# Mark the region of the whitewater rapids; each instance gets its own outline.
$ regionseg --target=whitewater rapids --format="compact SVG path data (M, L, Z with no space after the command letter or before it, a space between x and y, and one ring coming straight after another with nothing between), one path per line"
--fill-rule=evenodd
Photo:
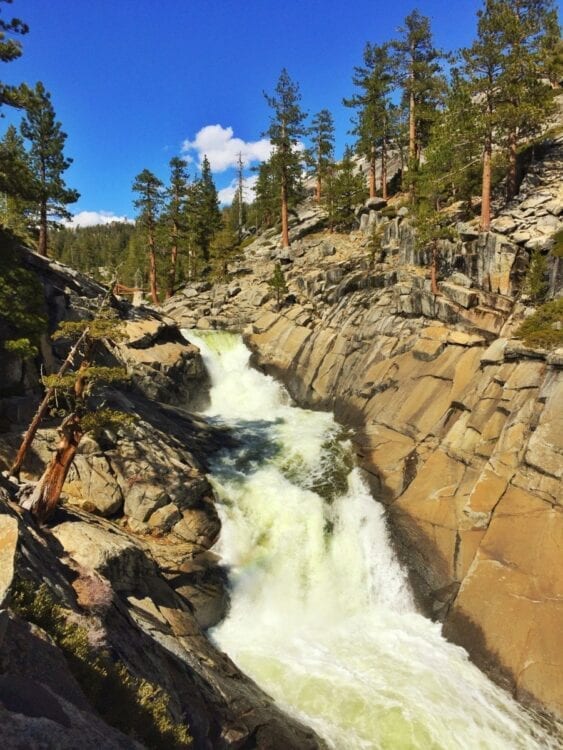
M185 336L199 347L211 377L211 401L206 418L230 427L239 444L211 458L211 480L220 502L222 533L216 550L229 568L232 604L227 618L210 633L214 641L284 709L316 730L336 750L530 750L562 747L534 718L470 662L465 651L442 638L440 626L417 613L407 578L390 545L382 506L375 502L354 463L351 445L330 414L296 408L280 384L249 367L249 352L237 335L223 333L201 334L185 331Z

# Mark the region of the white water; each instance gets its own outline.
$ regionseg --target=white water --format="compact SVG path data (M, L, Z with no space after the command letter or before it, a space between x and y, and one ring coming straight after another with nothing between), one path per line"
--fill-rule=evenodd
M340 429L329 414L296 409L280 385L248 366L249 353L238 337L228 334L195 335L190 331L185 335L200 347L212 380L211 404L205 415L232 428L241 445L214 458L211 480L221 500L222 534L217 550L230 568L232 604L228 618L211 633L215 642L281 706L313 728L337 750L454 750L526 750L561 747L555 738L546 735L532 717L468 661L466 651L445 641L438 626L416 612L406 578L391 548L381 507L372 499L357 469L352 468L350 446L339 438Z

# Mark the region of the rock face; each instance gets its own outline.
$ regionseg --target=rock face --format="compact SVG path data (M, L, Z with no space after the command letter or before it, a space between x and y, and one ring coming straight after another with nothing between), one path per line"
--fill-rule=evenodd
M314 733L288 717L223 654L214 649L203 630L220 622L230 606L226 578L218 558L209 551L220 533L220 522L205 471L207 456L232 438L181 408L205 403L208 384L199 351L182 337L175 321L149 308L134 308L116 301L115 306L124 322L125 339L103 350L103 364L126 366L131 381L120 389L107 387L92 408L109 407L130 415L132 420L84 437L62 492L63 509L58 509L50 528L37 528L30 517L13 503L15 486L0 475L0 747L53 748L220 748L309 749L325 747ZM76 319L97 308L103 289L71 270L28 252L27 262L42 278L52 328L62 319ZM26 394L0 400L0 471L10 466L40 391L31 374ZM57 442L56 421L44 420L23 465L22 479L33 482L40 476ZM43 367L55 371L66 352L59 344L52 347L46 336Z
M388 505L392 525L425 606L446 623L446 634L466 647L480 665L506 678L521 698L532 697L555 713L563 708L559 677L563 666L557 640L563 616L563 579L558 561L563 537L561 494L563 431L560 408L563 384L561 369L544 361L513 358L504 338L489 346L481 335L398 314L394 289L374 296L358 291L328 313L319 326L302 326L284 314L264 313L245 335L259 365L283 379L298 403L333 409L340 420L356 428L359 460L369 473L376 496ZM506 630L507 617L519 623L517 633Z
M559 642L563 621L563 581L560 558L563 533L561 478L563 466L562 359L556 352L529 350L511 336L528 311L518 296L533 247L528 239L543 236L545 248L562 225L560 184L563 138L547 144L544 161L536 164L524 182L521 196L496 218L495 231L481 235L474 224L458 225L459 240L440 242L440 294L431 294L428 250L418 244L407 212L365 206L360 215L367 234L376 226L379 245L375 253L363 230L351 236L315 234L293 244L282 263L290 294L279 311L267 295L267 279L271 276L277 250L267 237L256 241L232 270L237 276L238 293L231 298L222 285L200 291L190 287L167 304L168 313L189 327L203 318L206 326L244 330L256 365L280 378L300 405L333 410L342 422L355 428L357 452L377 498L386 504L397 546L409 569L422 606L443 623L447 636L465 646L474 660L521 699L560 715L563 710L562 679L563 659ZM552 268L552 294L560 293L559 275Z
M62 513L52 530L36 530L29 524L24 512L0 499L0 556L12 559L14 574L9 586L9 607L4 638L0 640L0 741L3 747L50 748L125 748L160 747L299 749L324 747L311 731L288 718L204 636L188 601L174 590L153 558L150 546L110 522L73 511ZM13 551L14 528L19 551ZM140 742L126 735L133 731Z

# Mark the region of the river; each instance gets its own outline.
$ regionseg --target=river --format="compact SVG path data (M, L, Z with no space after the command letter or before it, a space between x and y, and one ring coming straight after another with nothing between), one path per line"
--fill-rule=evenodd
M211 421L231 427L239 445L213 456L210 478L220 501L218 508L224 526L216 549L229 569L232 602L228 617L210 633L213 640L284 709L316 730L336 750L529 750L561 747L555 738L545 732L533 717L470 662L465 650L444 640L440 626L417 612L407 578L391 547L383 507L373 500L358 468L354 467L352 445L331 414L297 408L279 383L249 367L249 352L237 335L225 333L197 334L185 330L186 337L200 348L211 377L211 403L204 415Z

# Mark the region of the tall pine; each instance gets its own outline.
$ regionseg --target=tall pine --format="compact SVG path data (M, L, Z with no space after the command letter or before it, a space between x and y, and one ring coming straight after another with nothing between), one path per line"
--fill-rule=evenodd
M316 179L316 199L318 203L321 199L323 182L327 174L327 172L334 159L334 121L332 115L328 109L321 109L312 119L309 135L312 143L310 148L307 153L307 161L312 166L314 175Z
M403 27L400 28L401 37L391 43L394 52L397 81L403 93L403 102L408 108L408 149L409 169L411 173L417 169L422 149L426 145L431 125L436 119L439 105L443 95L445 82L441 72L441 64L442 54L434 47L429 19L421 14L418 10L414 10L405 18Z
M185 161L177 156L170 160L170 178L169 185L166 191L166 204L163 216L164 223L166 227L170 252L168 270L166 290L166 298L171 297L174 293L179 249L186 241L188 226L186 210L189 191L188 174Z
M28 26L19 19L15 18L7 20L0 18L0 62L10 62L20 57L22 53L22 48L21 41L19 37L28 33ZM22 107L21 94L21 87L13 86L0 82L0 108L4 105ZM2 7L1 3L11 3L11 0L0 0L0 14L2 11Z
M187 206L189 226L195 247L203 264L204 271L207 272L210 259L210 251L212 240L222 225L222 220L216 187L214 183L208 158L205 154L202 162L200 176L190 188Z
M31 169L36 183L37 209L39 229L38 252L47 257L48 231L48 224L62 218L70 218L71 215L67 209L67 205L76 202L80 196L76 190L69 189L64 181L63 174L73 162L63 154L67 135L62 131L61 124L57 120L50 96L40 81L33 90L27 90L25 97L26 114L21 124L21 135L30 142L29 156Z
M281 72L273 96L265 94L266 100L272 111L269 128L267 132L274 149L270 162L274 177L279 181L281 208L281 242L283 247L290 247L288 217L290 193L296 190L300 174L300 158L298 150L300 138L306 134L306 130L304 126L305 114L301 109L300 102L301 97L298 84L292 81L285 67Z
M359 91L353 97L344 100L345 106L356 108L357 113L352 134L356 136L356 153L367 159L369 166L369 197L374 197L376 193L376 163L378 152L381 158L381 185L382 197L387 199L387 156L393 120L390 97L393 83L393 61L389 53L389 45L373 45L368 43L365 47L363 55L363 66L357 66L354 70L353 82Z
M138 211L137 224L144 232L149 259L149 281L151 298L154 304L159 304L158 294L156 260L156 231L163 205L163 183L149 169L145 169L135 177L132 190L137 193L138 197L134 202L134 206Z

